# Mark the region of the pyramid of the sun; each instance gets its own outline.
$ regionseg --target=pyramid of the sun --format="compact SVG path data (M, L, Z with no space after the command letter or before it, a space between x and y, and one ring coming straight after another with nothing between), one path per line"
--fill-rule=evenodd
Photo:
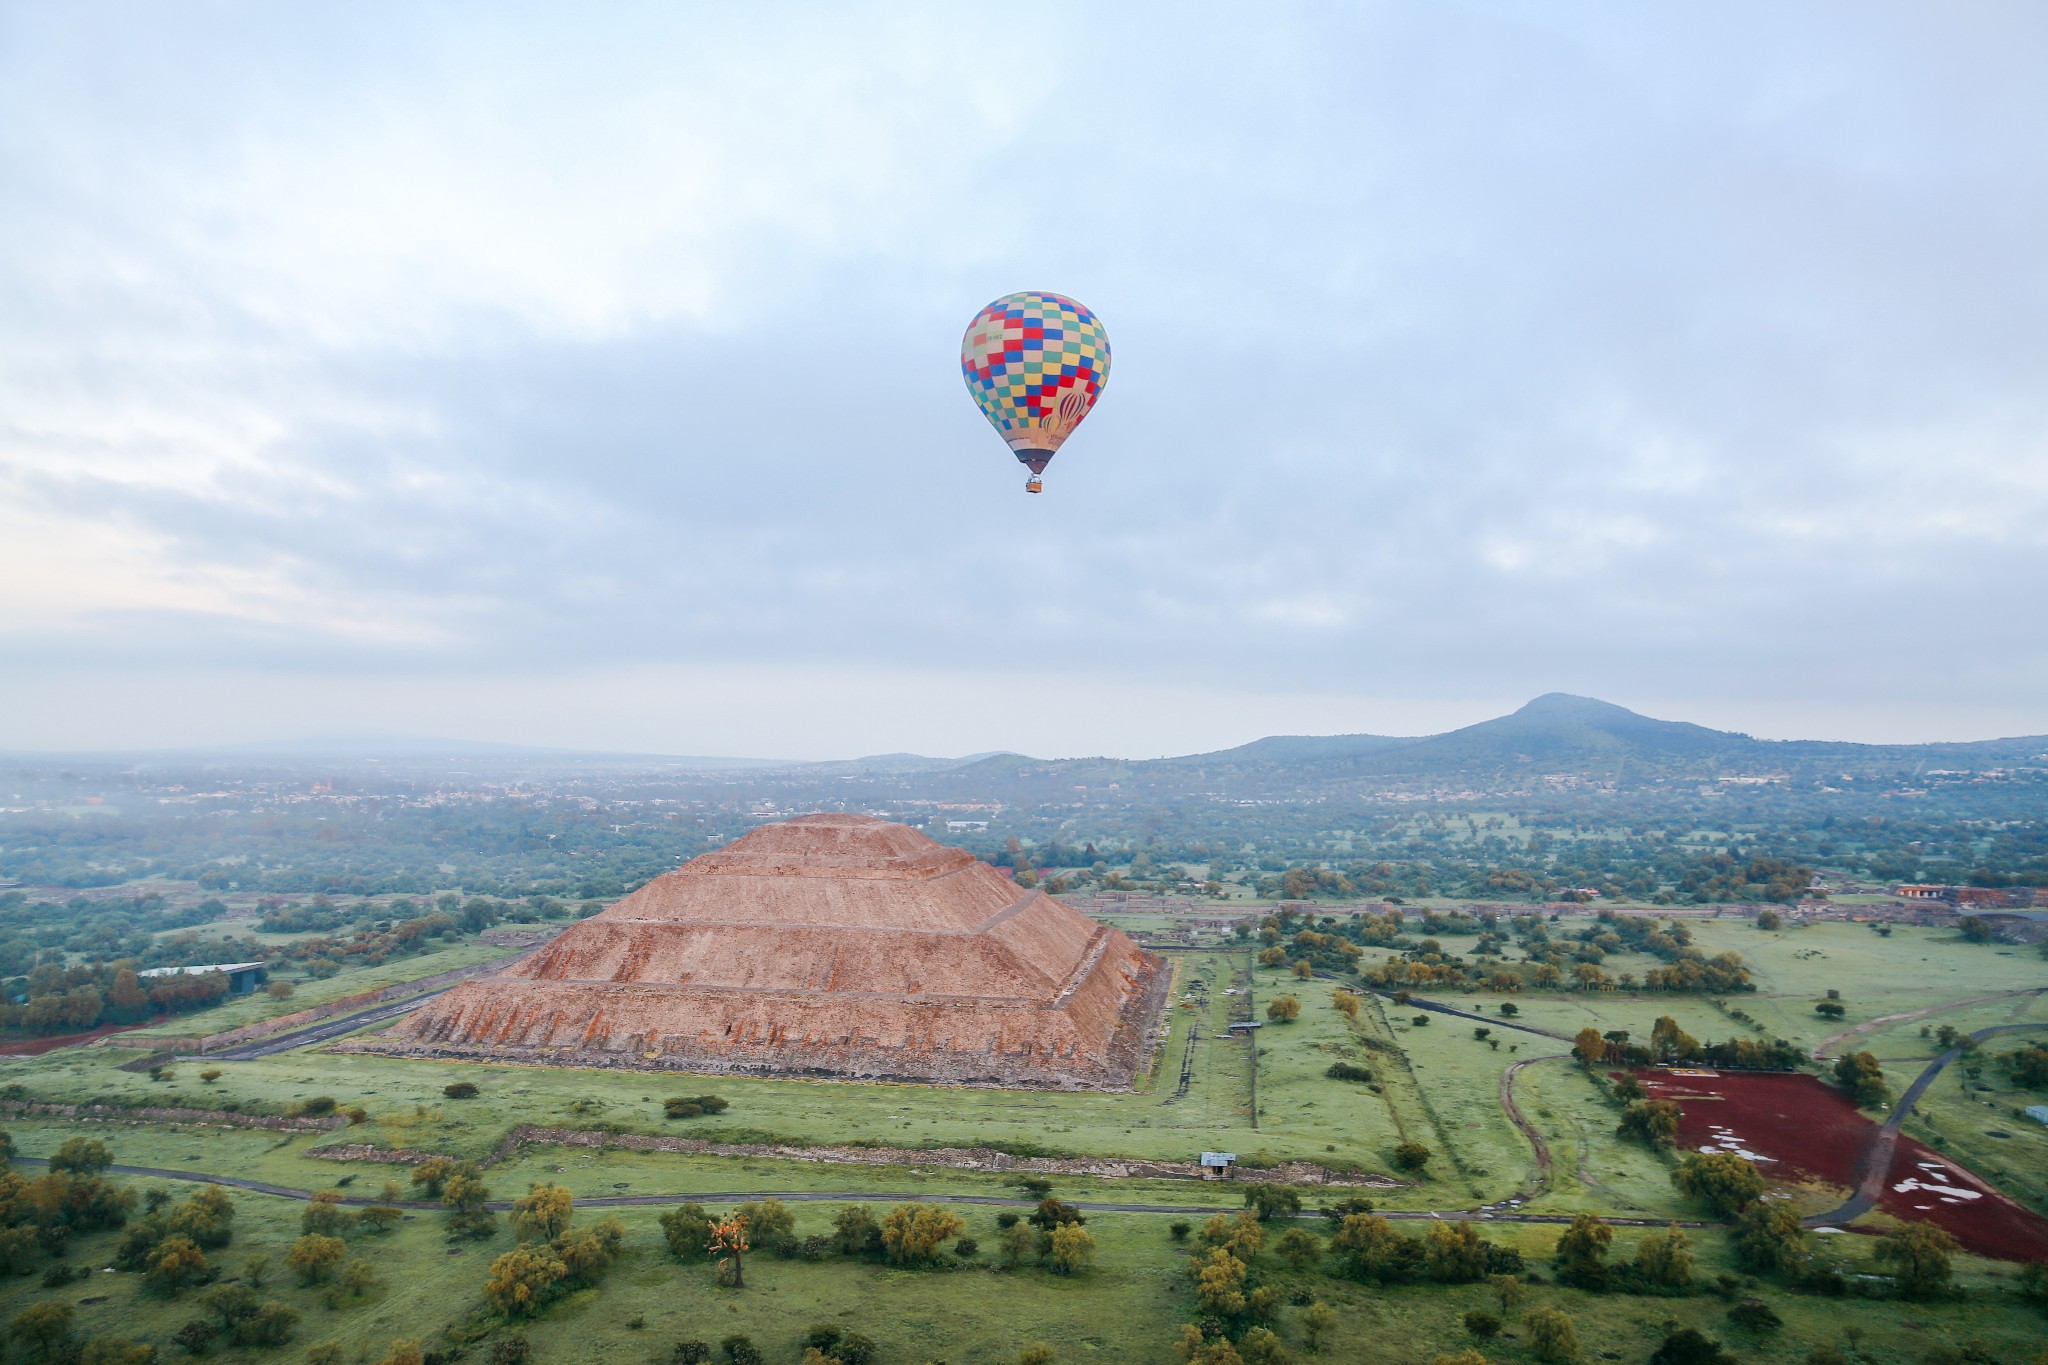
M1078 1088L1125 1086L1144 1060L1167 983L1161 962L1126 937L1036 890L1022 890L992 867L903 825L862 816L826 814L765 826L654 881L497 975L464 982L409 1016L380 1046L409 1053L620 1066Z

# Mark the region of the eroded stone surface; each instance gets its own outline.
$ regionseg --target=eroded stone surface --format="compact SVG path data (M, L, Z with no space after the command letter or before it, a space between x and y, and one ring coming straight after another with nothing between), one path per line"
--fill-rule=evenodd
M1143 1064L1169 973L1124 935L1035 890L1021 890L993 868L905 826L862 816L827 813L764 827L664 875L499 974L460 984L366 1047L408 1053L602 1066L1082 1089L1123 1087Z

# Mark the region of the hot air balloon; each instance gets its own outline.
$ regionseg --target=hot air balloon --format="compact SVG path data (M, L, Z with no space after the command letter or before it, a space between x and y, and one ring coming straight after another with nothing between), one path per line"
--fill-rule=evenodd
M972 397L992 426L1031 473L1025 489L1040 493L1044 467L1091 410L1107 380L1111 361L1107 333L1091 310L1070 298L1044 291L1026 291L1003 296L976 313L963 338L961 356L963 376Z

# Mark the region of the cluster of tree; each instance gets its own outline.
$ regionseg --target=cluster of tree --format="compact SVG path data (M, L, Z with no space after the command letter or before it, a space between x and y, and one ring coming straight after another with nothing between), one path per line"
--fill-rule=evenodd
M1518 1275L1523 1268L1520 1252L1488 1242L1468 1223L1431 1223L1423 1237L1402 1235L1391 1222L1367 1211L1345 1215L1328 1245L1342 1275L1371 1283L1405 1283L1425 1280L1440 1283L1469 1283L1494 1275Z
M25 979L16 979L14 992L26 998L0 1004L0 1028L45 1035L86 1030L104 1023L140 1023L155 1015L186 1012L218 1004L229 992L227 977L217 973L152 978L146 987L138 974L140 963L132 959L71 966L52 961L35 966Z
M2008 1075L2015 1086L2031 1090L2048 1089L2048 1046L2029 1044L2001 1056L1997 1063Z
M1559 1283L1585 1290L1651 1294L1683 1294L1692 1288L1697 1268L1689 1237L1676 1225L1643 1238L1632 1261L1616 1264L1607 1260L1614 1235L1610 1227L1592 1214L1579 1214L1559 1238L1552 1255Z
M135 1206L134 1195L103 1176L113 1157L103 1141L75 1137L61 1145L49 1160L45 1173L31 1180L11 1168L0 1172L0 1271L9 1274L26 1274L43 1254L61 1255L72 1235L123 1227ZM14 1145L10 1136L0 1133L0 1155L11 1161Z
M507 1318L529 1318L562 1294L597 1283L617 1259L624 1243L624 1229L612 1218L582 1230L573 1229L574 1201L568 1189L536 1182L512 1206L511 1219L519 1244L493 1261L483 1290L486 1303Z
M1763 1041L1739 1037L1705 1044L1683 1031L1669 1015L1656 1018L1647 1044L1634 1043L1628 1030L1601 1031L1590 1026L1581 1030L1574 1038L1574 1053L1588 1068L1602 1064L1636 1066L1659 1064L1705 1065L1720 1069L1788 1071L1802 1067L1808 1059L1804 1050L1783 1039ZM1624 1093L1624 1099L1640 1098L1640 1094ZM1631 1079L1624 1088L1639 1088Z
M1866 1051L1841 1055L1836 1061L1831 1072L1832 1079L1862 1107L1875 1107L1889 1101L1890 1091L1878 1060L1870 1053Z
M475 1164L444 1157L434 1157L414 1166L410 1181L428 1198L439 1200L445 1209L450 1236L462 1239L480 1240L491 1236L496 1228L496 1214L486 1206L491 1196ZM386 1201L391 1202L388 1185Z

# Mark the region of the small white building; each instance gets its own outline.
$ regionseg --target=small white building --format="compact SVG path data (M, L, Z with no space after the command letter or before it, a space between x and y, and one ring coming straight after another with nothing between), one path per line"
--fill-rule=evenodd
M1203 1152L1201 1156L1202 1178L1211 1180L1228 1178L1232 1166L1236 1158L1235 1153Z

